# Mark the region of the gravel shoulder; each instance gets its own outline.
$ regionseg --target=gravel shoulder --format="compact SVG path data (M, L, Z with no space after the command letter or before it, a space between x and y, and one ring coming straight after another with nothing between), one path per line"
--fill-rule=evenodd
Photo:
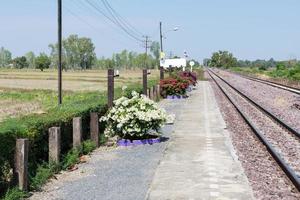
M159 163L165 149L169 141L157 144L133 147L124 147L110 148L104 147L100 148L93 153L88 160L88 163L80 164L78 170L71 172L63 172L44 186L42 192L37 192L29 199L34 200L90 200L95 199L118 200L133 200L145 199L146 194L152 180L155 171ZM178 102L164 100L161 104L169 113L173 113L177 115L180 110L180 103ZM170 137L173 130L173 125L168 125L163 128L164 137Z

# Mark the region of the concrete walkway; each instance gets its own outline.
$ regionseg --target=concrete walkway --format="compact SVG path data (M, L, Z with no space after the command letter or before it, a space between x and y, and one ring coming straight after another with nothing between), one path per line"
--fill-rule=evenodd
M184 104L178 116L172 137L164 156L157 169L147 196L149 200L177 200L185 199L189 200L196 199L202 199L206 200L213 199L240 199L242 200L253 199L252 191L244 174L240 164L235 156L223 119L219 110L211 87L208 82L200 82L196 90L192 92L192 96L183 102Z

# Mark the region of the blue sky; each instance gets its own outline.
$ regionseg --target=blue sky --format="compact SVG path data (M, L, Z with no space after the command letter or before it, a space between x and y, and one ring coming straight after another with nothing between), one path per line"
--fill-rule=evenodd
M169 30L178 25L179 30L175 32L168 32L164 41L164 48L167 53L171 51L176 55L182 56L185 49L190 56L199 60L210 56L216 50L228 50L240 59L268 59L272 57L278 60L300 58L300 0L294 0L108 0L114 9L142 33L146 35L150 35L152 40L159 41L159 32L158 27L159 21L163 21L163 30ZM56 0L2 0L0 8L0 45L10 50L14 56L19 56L31 50L36 53L43 52L49 52L48 44L55 42L57 37ZM113 53L126 49L140 52L144 51L142 45L126 36L122 31L91 8L85 0L63 0L64 7L63 22L63 31L64 37L74 33L92 38L96 48L97 56L109 56ZM105 12L105 9L100 0L89 0L99 4Z

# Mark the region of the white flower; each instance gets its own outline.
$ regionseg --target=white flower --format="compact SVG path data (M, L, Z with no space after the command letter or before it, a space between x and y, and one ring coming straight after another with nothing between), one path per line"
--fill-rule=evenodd
M129 99L125 97L122 97L114 101L114 107L108 111L108 112L105 116L101 117L100 121L105 121L107 124L105 131L105 136L113 136L117 135L122 136L126 135L137 136L142 136L147 133L150 129L158 129L166 122L167 118L166 112L164 109L160 109L156 103L143 95L139 95L137 92L133 91L132 94L132 98Z
M128 88L127 87L125 84L122 88L122 91L124 91Z

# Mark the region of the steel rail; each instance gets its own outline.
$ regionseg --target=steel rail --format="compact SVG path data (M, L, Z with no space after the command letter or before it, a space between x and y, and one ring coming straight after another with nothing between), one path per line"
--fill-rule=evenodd
M285 90L296 94L300 95L300 89L295 87L285 85L285 84L278 83L273 81L266 80L254 77L251 77L246 75L233 72L228 71L229 73L233 73L246 79L262 83L268 85L272 86L273 87Z
M259 130L251 121L246 115L234 101L224 90L211 74L209 69L208 71L207 69L209 75L229 101L230 101L237 111L242 117L251 129L266 148L271 155L294 185L298 190L299 192L300 190L300 179L297 175L294 170L292 170L288 164L284 161L280 155L274 148L266 139L263 135ZM224 81L221 79L220 79L220 80Z
M261 110L267 114L270 118L274 120L282 126L292 133L297 137L300 138L300 134L297 130L287 123L275 116L271 111L264 107L260 105L252 99L242 92L233 86L224 79L217 74L213 71L209 69L207 70L212 73L219 78L230 87L238 93L249 101Z

